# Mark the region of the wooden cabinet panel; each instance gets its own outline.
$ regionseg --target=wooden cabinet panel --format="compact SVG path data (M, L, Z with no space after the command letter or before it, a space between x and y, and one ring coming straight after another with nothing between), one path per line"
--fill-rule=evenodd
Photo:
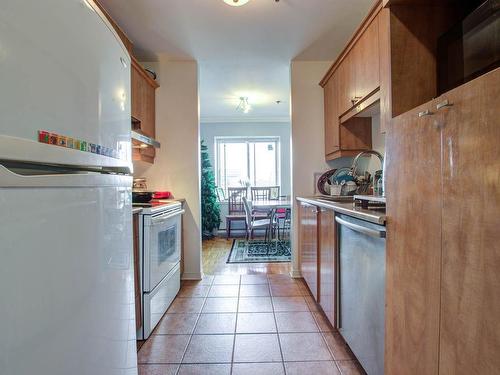
M390 32L390 10L386 8L381 10L378 17L379 39L379 69L380 91L380 129L381 133L385 133L387 124L389 124L392 119L392 103L391 80L391 62L390 53L391 49Z
M132 61L131 78L131 114L134 119L134 129L135 129L150 137L155 138L155 91L158 86L156 82L151 79L137 61L133 57ZM152 147L148 147L143 149L134 149L133 154L133 160L140 160L152 163L154 160L156 150Z
M319 294L318 273L318 211L316 206L307 204L300 202L299 224L300 232L300 265L301 273L309 288L315 300L318 301Z
M337 72L338 78L338 103L339 113L342 114L350 109L354 105L353 101L356 96L355 79L354 59L352 49L346 56L338 68Z
M319 223L319 244L320 272L319 276L320 284L320 295L319 300L323 311L332 325L335 327L336 305L336 274L335 270L336 258L336 240L334 211L330 209L321 209Z
M372 148L372 137L371 118L355 117L340 125L340 141L342 150L359 152L364 150L368 150Z
M140 257L139 234L139 215L135 214L133 217L133 248L134 270L134 280L135 302L136 330L138 330L142 324L142 308L141 304L142 298L142 294L140 282Z
M353 60L355 92L355 97L360 99L365 97L374 91L380 86L379 63L379 30L378 15L370 24L360 37L353 49Z
M442 108L439 112L444 116L443 139L443 250L441 314L440 374L489 374L498 373L500 366L500 325L498 321L500 314L500 252L499 248L500 208L500 149L498 143L500 139L500 108L497 101L500 96L500 68L440 97L437 102L449 101L454 106Z
M336 71L331 77L324 87L325 123L325 155L327 160L331 160L339 157L355 155L361 151L371 149L372 144L371 119L354 117L342 124L340 122L338 106L339 87L338 78L338 74Z
M441 253L441 163L440 150L441 140L440 131L435 127L439 124L437 116L418 117L419 110L433 110L434 101L427 104L394 119L386 134L386 173L387 210L386 317L385 356L385 374L390 375L421 374L432 375L438 373Z
M325 156L339 150L340 146L339 120L338 101L338 81L337 74L334 74L324 87L324 93L325 139Z
M142 117L142 106L141 108L142 102L141 100L142 96L142 78L136 69L132 65L131 74L131 116L140 121Z

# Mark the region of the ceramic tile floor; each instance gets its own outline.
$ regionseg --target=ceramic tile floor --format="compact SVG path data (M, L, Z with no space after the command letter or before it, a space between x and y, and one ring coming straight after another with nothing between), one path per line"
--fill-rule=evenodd
M180 292L153 334L141 347L138 354L140 375L227 375L231 374L286 375L351 375L364 373L338 333L331 327L316 305L303 281L291 279L287 274L268 274L234 275L212 275L199 282L184 282Z

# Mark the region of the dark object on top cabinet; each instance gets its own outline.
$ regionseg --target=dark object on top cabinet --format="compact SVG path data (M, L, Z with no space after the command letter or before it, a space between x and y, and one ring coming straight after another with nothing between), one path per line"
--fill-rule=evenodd
M500 66L500 0L488 0L464 19L438 39L438 93L441 94Z

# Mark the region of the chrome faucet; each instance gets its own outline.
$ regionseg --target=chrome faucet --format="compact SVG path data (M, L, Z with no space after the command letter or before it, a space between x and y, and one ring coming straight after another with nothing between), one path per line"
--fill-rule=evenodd
M355 158L351 167L350 175L355 176L356 174L357 165L360 158L367 155L374 155L378 157L381 163L382 174L383 173L384 163L384 157L378 152L374 150L369 150L361 152L355 157Z
M351 167L349 173L352 177L356 178L356 171L358 162L361 157L368 155L374 155L378 157L381 163L382 177L382 185L381 189L382 191L378 193L379 195L384 196L385 196L385 175L384 171L385 167L385 161L383 156L378 152L374 150L368 150L366 151L360 152L355 158Z

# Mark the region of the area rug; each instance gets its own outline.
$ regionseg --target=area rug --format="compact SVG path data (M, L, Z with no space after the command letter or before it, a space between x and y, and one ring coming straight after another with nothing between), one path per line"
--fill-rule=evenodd
M228 258L227 263L263 263L286 262L291 262L291 254L290 241L286 240L287 241L274 240L270 242L267 242L263 240L255 240L235 239L232 246L231 251Z

